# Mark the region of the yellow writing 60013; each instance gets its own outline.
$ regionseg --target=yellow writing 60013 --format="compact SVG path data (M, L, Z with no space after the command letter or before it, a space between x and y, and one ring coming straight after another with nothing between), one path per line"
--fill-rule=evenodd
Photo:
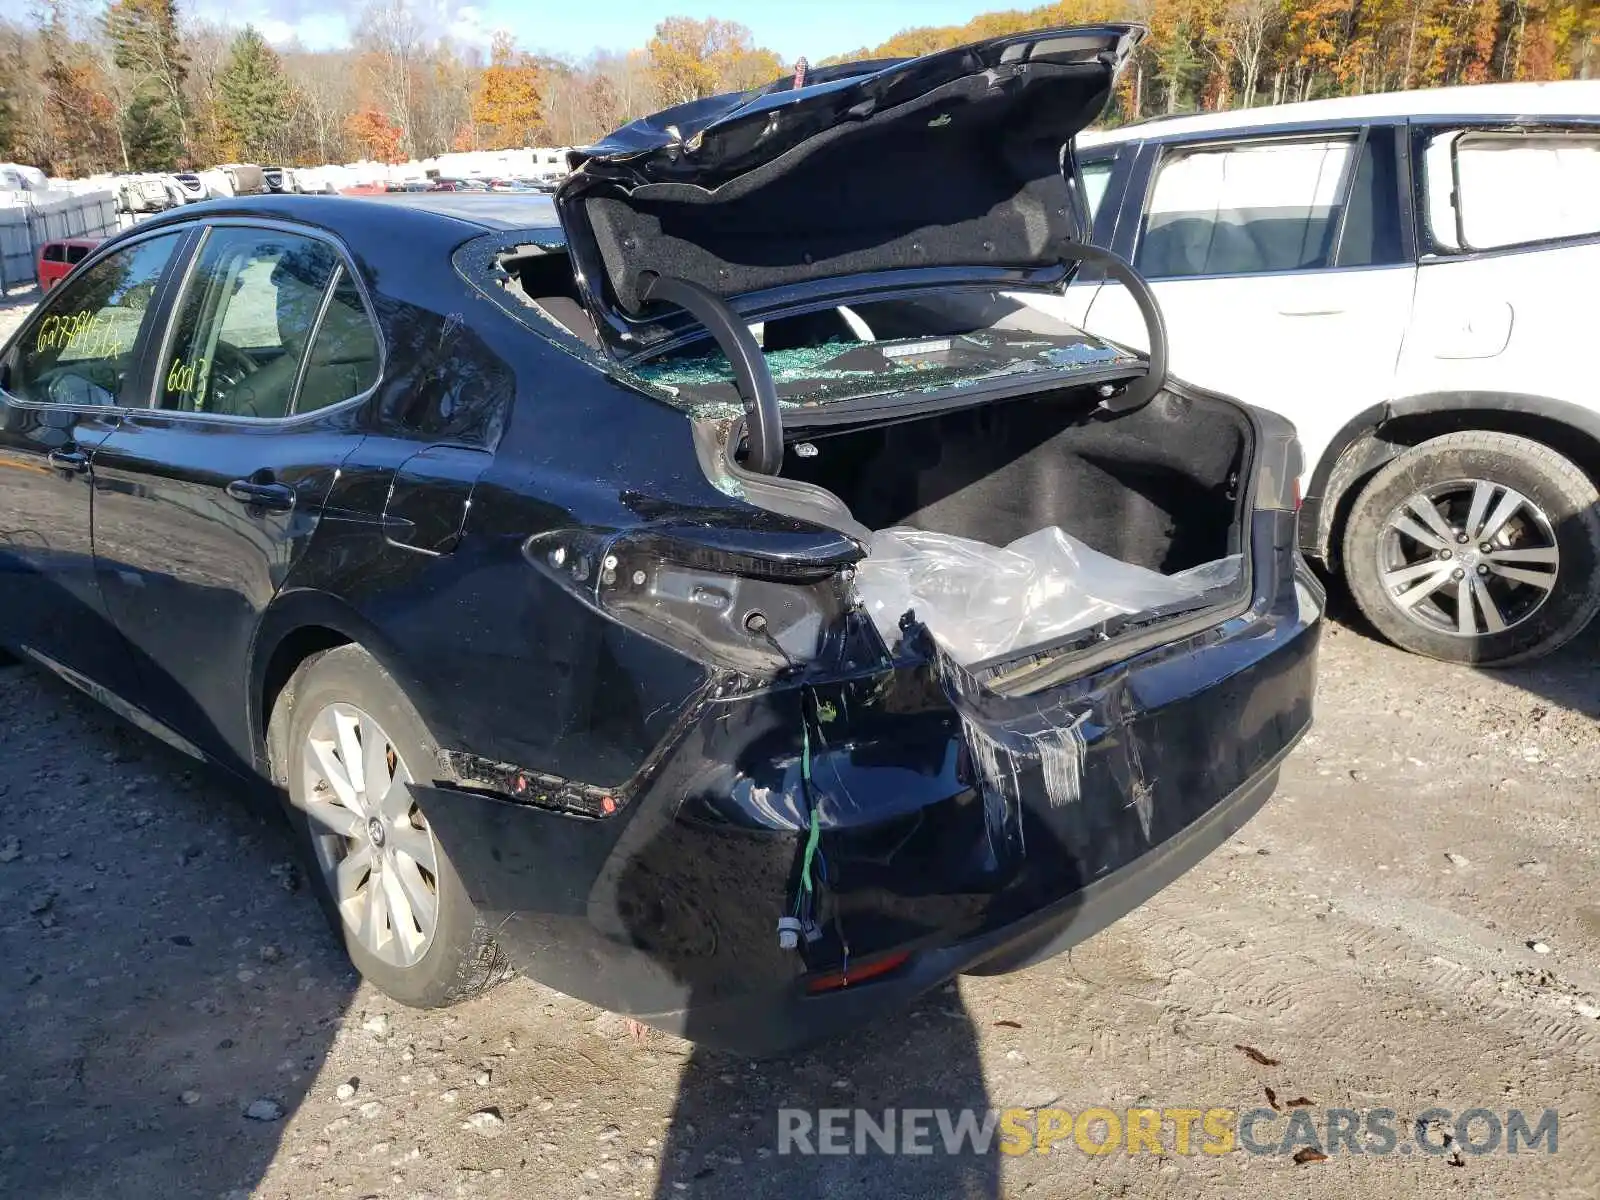
M169 394L190 394L195 388L197 363L184 364L181 357L174 359L165 381L165 391Z

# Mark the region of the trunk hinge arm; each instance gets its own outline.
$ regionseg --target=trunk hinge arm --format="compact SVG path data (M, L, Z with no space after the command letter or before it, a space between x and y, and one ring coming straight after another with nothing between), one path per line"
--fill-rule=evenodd
M1096 265L1108 276L1124 285L1137 306L1146 325L1148 337L1148 371L1144 376L1131 382L1119 393L1105 399L1102 408L1115 413L1131 412L1150 402L1166 385L1168 366L1168 344L1165 323L1158 303L1147 282L1132 265L1118 255L1101 247L1074 243L1063 248L1063 259Z
M707 330L731 363L735 384L746 411L747 456L743 466L753 473L778 476L783 460L783 427L773 379L763 354L748 327L719 296L698 284L645 271L639 278L639 291L642 302L659 301L676 305L694 316Z

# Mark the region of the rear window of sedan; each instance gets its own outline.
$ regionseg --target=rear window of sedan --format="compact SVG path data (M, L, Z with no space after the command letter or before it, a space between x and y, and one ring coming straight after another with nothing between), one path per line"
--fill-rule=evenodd
M1070 326L1050 311L1060 302L1056 296L964 291L932 293L918 298L825 308L749 326L772 374L780 405L807 406L906 391L929 391L1012 375L1138 365L1139 357ZM706 404L740 405L732 367L722 350L707 337L632 368L640 378L700 407Z
M1097 367L1139 369L1141 357L1082 332L1061 319L1059 295L950 289L898 300L829 307L749 325L773 376L780 405L791 407L857 399L911 389L930 390L1020 373L1069 371ZM594 322L583 306L559 230L545 243L523 243L497 260L497 290L513 302L505 306L527 324L590 348L597 364L630 377L671 401L700 413L723 408L742 412L731 363L709 335L681 343L648 360L623 367L603 358Z

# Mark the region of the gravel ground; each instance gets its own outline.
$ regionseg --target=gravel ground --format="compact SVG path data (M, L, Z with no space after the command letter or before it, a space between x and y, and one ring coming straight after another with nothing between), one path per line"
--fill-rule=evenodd
M24 319L38 299L37 287L31 287L0 295L0 339L4 339Z
M1317 728L1287 764L1278 796L1232 842L1155 899L1072 952L1014 976L965 980L882 1024L787 1061L754 1063L702 1051L660 1033L636 1039L622 1020L519 979L444 1014L406 1011L358 982L297 870L285 826L235 785L171 752L30 667L0 667L0 1195L39 1197L370 1197L938 1195L1593 1196L1600 1192L1600 841L1591 819L1600 782L1600 637L1595 632L1545 666L1482 674L1404 656L1346 625L1330 624L1324 642ZM1347 1156L1306 1163L1245 1153L1084 1156L1068 1143L1049 1156L810 1157L777 1154L777 1108L1041 1107L1249 1108L1300 1103L1304 1110L1393 1108L1404 1122L1432 1106L1559 1113L1558 1153Z

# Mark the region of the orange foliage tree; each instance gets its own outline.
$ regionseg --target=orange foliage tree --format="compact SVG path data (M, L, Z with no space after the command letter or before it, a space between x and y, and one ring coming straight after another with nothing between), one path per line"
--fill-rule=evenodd
M740 23L715 19L697 20L685 17L670 17L656 26L655 35L646 47L652 78L663 104L676 105L726 91L743 91L772 82L787 73L781 59L773 51L755 45L752 32Z
M491 64L482 72L472 104L472 119L479 131L479 143L490 148L510 148L533 145L542 122L543 113L540 71L530 56L517 50L511 35L502 32L495 35L491 53Z
M351 114L346 123L346 132L368 158L385 163L401 162L404 157L401 152L402 130L400 126L379 110L369 107Z

